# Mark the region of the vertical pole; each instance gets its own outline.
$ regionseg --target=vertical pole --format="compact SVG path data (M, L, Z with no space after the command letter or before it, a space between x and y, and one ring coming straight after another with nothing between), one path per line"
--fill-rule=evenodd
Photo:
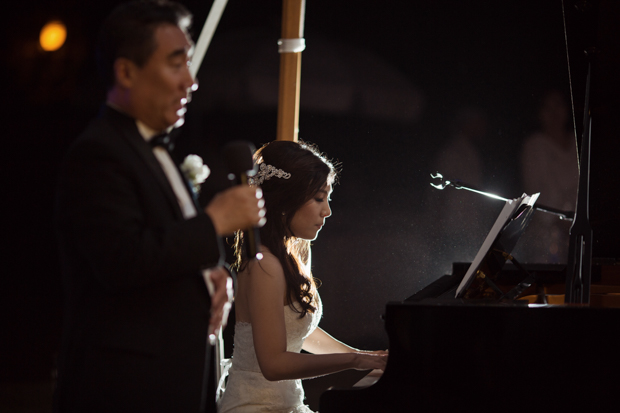
M298 141L298 135L300 91L301 57L301 51L289 51L280 47L280 72L277 129L276 140ZM280 43L295 39L303 39L305 0L283 0L282 27L282 38Z
M586 96L584 108L583 137L582 137L580 157L579 184L574 220L569 232L569 251L565 295L565 303L582 304L589 305L590 301L592 245L593 235L589 219L589 192L590 170L590 158L592 119L590 112L590 91L592 62L588 66L588 72L586 82Z

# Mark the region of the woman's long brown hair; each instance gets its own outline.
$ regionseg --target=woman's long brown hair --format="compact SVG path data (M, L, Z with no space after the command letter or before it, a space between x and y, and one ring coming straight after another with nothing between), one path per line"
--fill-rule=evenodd
M274 177L264 181L261 185L266 206L266 223L260 230L260 241L279 261L283 268L287 289L287 303L294 311L298 311L293 305L293 298L301 306L300 317L316 310L316 283L307 265L309 259L310 241L296 238L290 230L290 223L296 211L315 195L324 185L335 182L337 172L332 162L320 153L315 145L303 142L281 141L274 141L265 145L255 152L254 159L257 165L264 163L291 174L289 179ZM243 243L243 232L237 232L235 239L235 254L236 260L234 267L239 271L245 270L248 264Z

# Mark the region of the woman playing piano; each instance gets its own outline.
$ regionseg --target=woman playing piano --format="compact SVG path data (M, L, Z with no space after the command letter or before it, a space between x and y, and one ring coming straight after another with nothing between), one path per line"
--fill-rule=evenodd
M336 172L332 164L313 146L302 142L274 141L256 151L255 158L259 171L250 183L262 187L267 211L267 222L260 230L262 261L244 259L243 234L237 234L235 246L238 272L238 283L235 301L236 320L233 358L224 395L220 401L220 412L245 412L266 411L289 412L312 412L303 402L304 394L300 379L324 375L348 369L384 369L387 359L387 351L366 352L353 348L335 339L318 327L322 312L321 302L310 268L310 241L316 238L327 217L331 215L329 203ZM309 353L300 353L301 348Z

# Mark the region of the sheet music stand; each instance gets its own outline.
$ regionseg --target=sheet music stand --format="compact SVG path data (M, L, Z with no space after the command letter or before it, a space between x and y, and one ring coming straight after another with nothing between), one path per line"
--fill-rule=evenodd
M510 254L530 221L534 210L534 204L540 194L530 195L524 194L518 198L511 200L507 200L505 205L456 291L455 298L477 298L512 299L517 297L526 287L530 285L532 280L530 276ZM508 259L524 272L526 279L506 294L498 288L493 281Z

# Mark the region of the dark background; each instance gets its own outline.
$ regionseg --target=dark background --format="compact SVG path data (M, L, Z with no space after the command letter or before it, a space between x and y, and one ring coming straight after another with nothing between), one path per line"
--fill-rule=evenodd
M536 104L549 87L570 93L561 0L505 2L488 1L378 2L308 0L305 18L306 51L302 54L300 138L312 142L342 165L342 175L332 197L333 214L313 247L314 275L324 282L320 290L325 308L323 328L353 346L372 349L389 347L380 317L387 301L403 300L450 270L452 261L471 261L503 204L469 193L458 194L462 208L485 211L475 234L463 228L447 228L437 211L446 192L431 190L429 173L436 171L437 158L452 134L456 114L463 108L474 108L487 118L487 135L478 148L484 163L484 189L512 198L522 194L519 161L522 140L536 129ZM98 110L105 94L97 80L94 64L94 39L102 19L120 1L22 0L4 14L2 29L2 77L4 81L3 222L5 236L1 285L2 337L0 344L0 376L5 394L15 391L11 385L24 382L50 382L59 345L62 302L59 267L52 224L55 178L62 155ZM200 198L204 202L226 183L218 154L224 143L244 138L258 146L275 138L279 60L276 42L281 36L281 1L245 2L230 0L198 75L200 89L195 93L176 152L179 157L192 152L201 155L213 170ZM43 52L37 47L39 29L52 18L64 21L69 31L66 44L57 52ZM198 36L212 2L182 1L195 14L194 39Z

